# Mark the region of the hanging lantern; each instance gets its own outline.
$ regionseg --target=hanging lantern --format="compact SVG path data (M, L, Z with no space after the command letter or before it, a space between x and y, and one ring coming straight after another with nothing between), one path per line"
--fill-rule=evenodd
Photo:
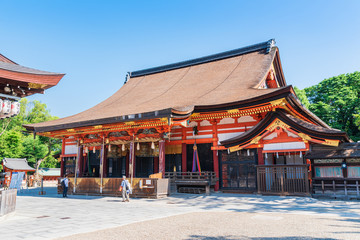
M250 151L251 150L247 149L247 156L250 156Z
M108 150L111 151L111 144L109 144Z
M140 145L138 141L137 145L137 149L139 152L140 148Z
M277 151L276 153L276 157L279 158L279 155Z
M122 144L122 151L125 151L125 144Z
M93 153L95 153L95 145L93 148Z
M302 151L300 151L300 158L302 158Z
M235 152L237 153L237 156L239 156L239 151Z
M155 145L153 141L151 144L151 149L155 149Z
M267 153L265 151L265 159L269 158L268 157Z
M87 145L85 148L85 152L88 153L89 151Z

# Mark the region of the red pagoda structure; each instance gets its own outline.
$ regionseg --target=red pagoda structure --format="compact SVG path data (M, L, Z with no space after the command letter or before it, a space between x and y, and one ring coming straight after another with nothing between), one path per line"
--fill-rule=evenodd
M302 105L296 96L293 87L286 84L278 50L273 39L265 42L221 53L168 65L128 73L124 85L115 94L92 108L72 116L52 121L24 126L30 131L43 136L63 139L63 148L61 165L62 175L66 173L72 175L73 191L104 193L105 189L110 193L116 191L114 186L119 186L114 181L124 175L133 178L148 178L150 174L159 173L164 177L173 176L179 187L186 185L185 176L190 176L196 154L201 170L200 176L216 176L213 189L225 191L238 191L283 194L308 194L311 181L309 161L303 157L310 149L319 146L337 147L339 143L351 141L344 132L331 128Z

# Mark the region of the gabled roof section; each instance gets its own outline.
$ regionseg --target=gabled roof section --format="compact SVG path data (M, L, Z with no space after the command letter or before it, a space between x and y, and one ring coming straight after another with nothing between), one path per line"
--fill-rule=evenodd
M209 107L219 105L223 106L234 102L238 103L244 101L249 102L253 99L259 99L263 96L268 96L285 88L285 80L279 88L260 89L256 87L268 74L273 65L274 59L278 59L278 48L273 46L274 40L235 50L174 64L133 72L127 82L113 95L99 104L81 113L68 117L48 122L29 125L25 126L28 130L40 132L61 130L63 129L138 120L164 117L179 118L184 118L203 106Z
M27 161L25 158L19 159L21 158L4 158L3 161L3 165L7 168L14 170L29 171L35 171L35 169L29 166Z
M327 140L337 140L341 142L347 142L351 141L345 132L336 129L328 128L321 126L309 123L293 116L282 109L276 109L276 111L270 112L266 115L266 117L262 120L255 126L248 131L238 136L221 142L226 148L232 147L238 145L245 145L251 143L252 140L266 132L268 127L277 119L281 121L292 129L296 132L307 135L315 141L326 139ZM310 141L312 139L306 139Z

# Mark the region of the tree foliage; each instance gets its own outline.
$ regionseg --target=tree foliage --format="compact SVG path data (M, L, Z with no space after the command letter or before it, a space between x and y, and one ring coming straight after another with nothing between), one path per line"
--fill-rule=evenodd
M29 164L35 167L37 162L42 159L40 167L59 167L59 163L52 155L61 152L61 140L55 139L50 139L46 137L38 136L35 137L31 134L27 133L25 128L22 127L22 125L42 122L56 119L57 117L52 116L47 108L46 104L40 102L35 100L30 102L25 98L21 100L21 107L20 112L16 117L0 120L0 127L2 127L0 134L0 163L4 157L13 158L27 158Z
M309 103L308 108L330 126L347 132L350 138L355 141L359 141L360 139L360 72L353 72L355 73L344 74L326 79L322 81L318 84L304 89L305 90L295 90L302 103L306 106L308 101ZM304 99L303 93L305 92L307 99Z

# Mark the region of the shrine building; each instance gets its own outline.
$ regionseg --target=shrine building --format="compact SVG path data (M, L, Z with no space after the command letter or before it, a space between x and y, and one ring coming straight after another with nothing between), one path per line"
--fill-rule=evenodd
M38 135L62 139L61 175L67 174L75 178L72 183L81 190L80 182L84 179L91 179L92 183L98 186L102 194L106 184L125 175L131 179L148 178L153 174L160 173L159 178L174 176L188 176L188 172L199 172L200 176L212 173L215 177L214 190L242 192L309 194L313 175L310 161L303 156L310 150L319 146L337 147L341 143L346 143L351 141L345 132L331 128L301 104L291 85L287 85L281 64L279 51L273 39L265 42L229 51L190 60L128 73L124 84L115 94L92 108L75 115L47 122L25 125L26 129ZM92 190L84 185L82 189Z

